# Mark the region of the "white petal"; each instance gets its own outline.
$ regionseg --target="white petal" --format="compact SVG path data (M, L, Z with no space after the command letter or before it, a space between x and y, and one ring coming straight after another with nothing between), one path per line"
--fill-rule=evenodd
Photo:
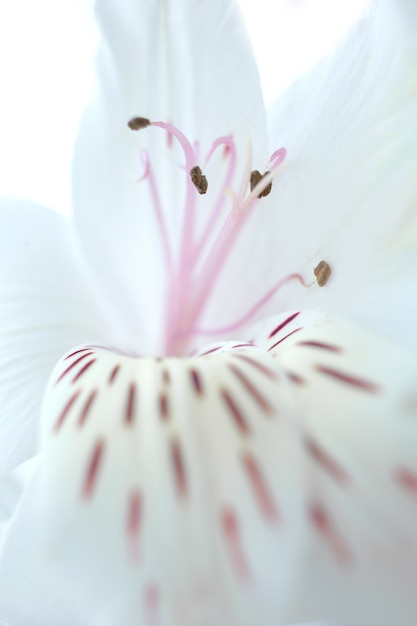
M193 359L133 359L105 350L86 347L84 352L73 351L58 364L51 377L44 405L44 458L42 470L23 502L32 503L31 520L36 519L36 563L20 562L29 574L21 588L19 608L11 601L0 606L6 618L23 609L34 616L44 615L43 595L52 579L65 580L82 607L89 624L105 625L148 623L188 626L228 623L232 626L283 626L290 623L317 620L362 626L391 626L400 614L402 626L413 626L417 615L413 585L417 569L415 530L417 520L416 409L415 382L417 370L415 359L353 326L316 313L294 313L265 322L252 332L255 344L232 342L212 346ZM21 580L16 556L24 521L17 516L6 538L0 569L0 589L7 590ZM35 576L37 559L44 559L52 553L45 576Z
M240 17L233 2L228 0L203 0L197 4L184 1L146 1L121 0L116 3L102 0L97 5L97 15L104 37L98 60L98 89L80 133L74 161L74 203L75 219L85 251L105 288L113 290L109 306L116 307L120 317L129 328L133 344L155 350L158 339L164 284L163 256L155 223L155 203L146 181L139 185L137 181L143 168L140 158L140 150L145 147L151 151L167 227L175 241L178 237L179 226L183 211L183 158L174 147L168 148L167 135L158 129L148 129L136 135L126 127L132 116L142 115L155 120L173 121L193 142L199 140L202 160L210 145L220 136L233 133L245 153L240 155L244 163L249 137L252 142L255 156L263 162L267 159L264 111L257 72L245 35Z
M38 423L42 398L46 384L57 358L71 346L79 342L102 339L102 321L91 303L91 296L83 284L83 279L65 220L50 211L23 201L2 199L0 203L0 445L0 475L34 454L38 447Z
M277 103L271 118L272 139L288 149L287 165L273 191L275 203L275 230L271 225L273 218L270 214L267 225L275 240L264 257L265 271L269 271L272 263L286 273L302 271L308 280L314 266L323 258L332 266L332 278L324 289L301 290L297 284L284 289L275 303L285 308L303 307L361 315L365 307L370 328L375 323L389 335L396 336L398 315L395 309L407 300L408 284L415 283L417 266L404 264L410 283L404 281L401 293L392 289L388 279L384 306L376 306L383 301L384 277L390 277L392 265L386 260L394 248L401 253L405 239L415 248L417 240L416 204L417 132L415 121L417 115L415 21L415 7L410 3L381 0L374 11L358 25L333 57L322 62L314 72L298 81ZM416 314L416 298L403 308L403 315L409 319L408 330ZM401 338L409 343L407 329ZM405 6L412 15L404 19ZM402 269L395 269L401 279ZM411 339L416 344L417 334Z

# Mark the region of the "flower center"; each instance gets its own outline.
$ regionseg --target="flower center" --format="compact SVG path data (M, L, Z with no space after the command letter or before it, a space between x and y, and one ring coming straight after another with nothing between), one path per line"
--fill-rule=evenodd
M169 141L176 139L182 150L184 158L185 195L179 251L174 255L155 175L147 151L143 149L141 154L144 165L144 172L138 182L148 181L155 211L168 276L165 330L165 354L170 355L186 355L190 337L197 334L212 335L230 332L251 321L257 313L287 281L297 280L305 287L309 286L300 274L290 274L279 281L240 319L226 327L210 331L199 328L198 323L241 231L258 203L271 191L272 183L286 157L286 148L277 149L269 159L266 172L262 174L257 170L251 171L251 158L249 153L237 194L231 187L237 168L236 146L232 136L223 136L216 139L210 148L203 163L198 163L197 151L182 132L172 124L136 116L128 122L129 129L136 131L149 127L157 127L168 133ZM227 163L225 176L220 189L215 194L211 210L202 232L197 233L196 222L196 206L199 196L210 193L210 182L203 173L215 153L221 147ZM224 209L227 201L232 205L225 217ZM320 286L324 285L331 271L329 267L325 282L317 280Z

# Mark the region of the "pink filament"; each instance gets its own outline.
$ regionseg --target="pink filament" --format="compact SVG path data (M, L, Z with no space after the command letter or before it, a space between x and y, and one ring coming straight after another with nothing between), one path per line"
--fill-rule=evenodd
M306 283L302 275L298 273L294 273L287 276L282 279L264 294L256 304L243 316L234 322L226 326L214 329L191 328L186 330L183 334L190 335L212 336L224 334L235 331L245 325L252 320L255 316L272 298L285 284L294 280L300 282L302 286L307 288L312 285Z

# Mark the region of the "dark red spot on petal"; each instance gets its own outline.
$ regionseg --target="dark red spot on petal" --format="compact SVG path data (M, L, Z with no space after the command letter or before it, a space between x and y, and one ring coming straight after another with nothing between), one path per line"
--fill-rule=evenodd
M270 351L283 342L287 339L292 335L302 330L302 327L299 327L286 335L278 341L275 343L269 348L268 347L268 351Z
M70 410L73 405L80 394L81 389L73 394L64 407L59 416L54 426L53 430L54 434L58 433Z
M159 411L161 419L165 421L169 418L169 405L167 396L165 394L161 394L159 397Z
M117 364L112 370L110 374L109 379L108 381L109 385L113 384L121 368L120 364Z
M292 321L300 314L300 312L296 312L290 316L276 327L269 335L268 338L269 339L273 337Z
M374 383L364 379L338 370L333 368L321 365L316 365L315 367L316 371L334 379L340 382L364 391L371 393L377 393L380 391L380 387Z
M234 357L235 358L242 360L251 365L255 368L260 372L264 374L268 377L274 380L278 380L278 374L255 359L246 355L239 354Z
M226 389L222 389L221 392L222 397L229 411L233 418L236 425L242 434L246 435L251 434L247 423L240 409L231 395Z
M172 439L170 446L171 459L174 472L177 493L180 498L186 498L188 490L187 485L187 480L185 466L182 452L181 447L177 439Z
M90 351L90 352L83 354L79 357L66 368L57 379L55 384L58 384L66 375L68 373L79 363L93 354L94 353Z
M279 516L277 509L259 465L249 453L245 453L242 457L243 464L248 476L259 506L262 513L268 522L276 522Z
M329 351L338 353L342 351L342 349L338 346L337 346L323 342L315 341L311 340L307 340L305 341L301 341L297 342L297 345L306 347L310 347Z
M233 365L229 365L229 368L232 372L238 379L242 383L246 390L265 413L270 414L274 411L271 405L265 397L255 386L250 380L240 369Z
M128 508L126 526L130 558L133 560L137 560L139 556L139 538L142 515L142 500L139 491L135 490L131 492L131 493L128 499Z
M92 360L85 364L79 371L72 380L72 384L79 380L84 374L96 361L96 359L92 359Z
M332 475L334 479L341 483L347 483L349 479L347 472L316 442L312 438L307 437L304 442L308 451L315 461L319 463L325 471Z
M410 492L412 495L417 496L417 473L405 467L399 467L394 470L394 477L397 483L403 488Z
M136 397L136 385L132 382L129 387L128 395L126 404L125 417L125 423L128 425L132 425L134 420L135 409Z
M198 396L203 394L203 390L201 378L200 373L195 369L191 369L190 371L190 375L193 386Z
M88 415L91 409L96 398L98 392L97 390L93 390L90 394L81 412L80 417L78 421L78 426L81 427L85 424Z
M251 575L245 554L243 548L240 533L239 523L235 512L230 508L224 508L221 513L221 523L229 556L234 570L237 575L242 581L249 582L251 578Z
M321 505L316 503L309 506L309 513L310 519L315 529L319 532L330 548L337 559L342 562L346 562L350 560L350 554L346 545L335 528Z
M98 475L102 464L105 447L105 443L103 439L99 439L96 443L89 460L82 489L82 498L86 500L92 497L95 489Z

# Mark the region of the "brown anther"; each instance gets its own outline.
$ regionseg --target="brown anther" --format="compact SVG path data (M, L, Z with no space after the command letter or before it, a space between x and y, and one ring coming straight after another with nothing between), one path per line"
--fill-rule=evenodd
M326 261L322 260L314 269L314 274L316 277L317 282L320 287L325 286L329 279L331 274L331 269L329 265Z
M142 117L135 117L131 119L130 119L127 125L132 130L137 131L143 129L147 127L152 123L149 119Z
M203 175L200 166L194 166L190 171L190 175L191 179L199 194L206 194L208 187L208 182L206 176Z
M251 172L250 182L250 186L251 192L261 180L271 172L267 171L262 175L257 169ZM272 186L272 180L261 192L257 197L260 198L267 196L271 192Z

